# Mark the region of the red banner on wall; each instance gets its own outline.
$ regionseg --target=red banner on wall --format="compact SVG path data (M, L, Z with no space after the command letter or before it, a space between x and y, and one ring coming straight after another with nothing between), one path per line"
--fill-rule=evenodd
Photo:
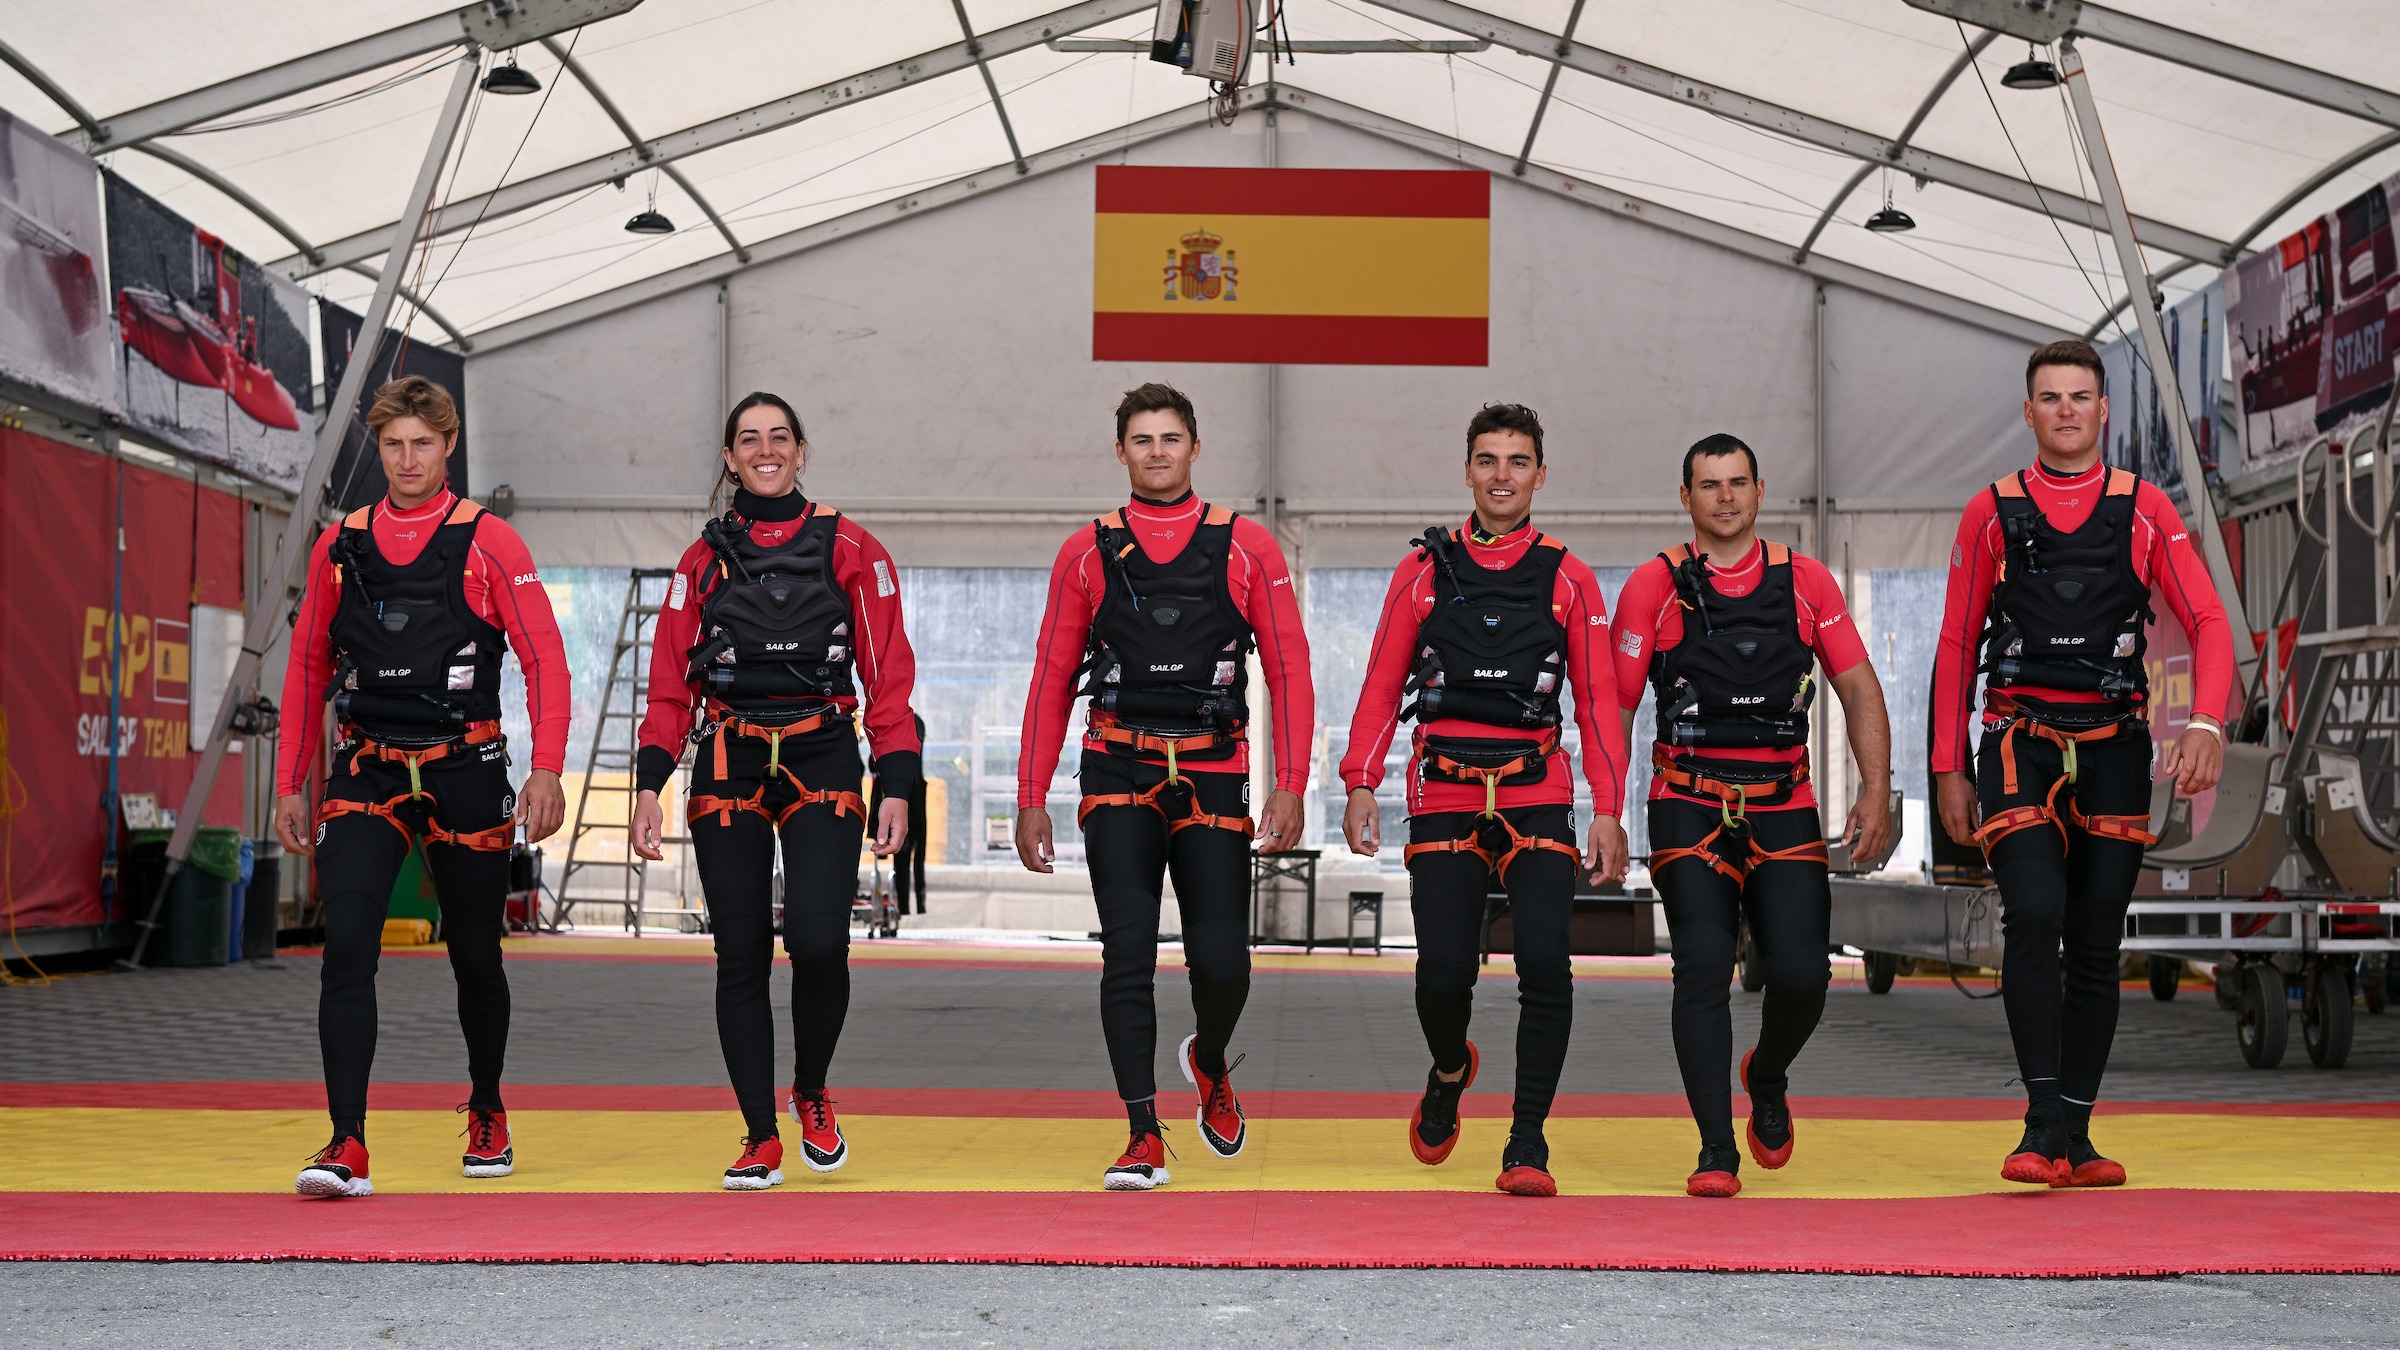
M102 805L109 769L112 667L110 638L119 483L123 494L123 606L115 622L122 689L116 710L120 793L155 793L165 807L179 804L197 763L190 736L195 606L240 607L245 512L239 499L196 483L15 430L0 428L0 709L0 918L22 930L126 918L124 897L110 916L101 912L100 873L109 821ZM208 825L240 824L241 775L221 773L203 817Z

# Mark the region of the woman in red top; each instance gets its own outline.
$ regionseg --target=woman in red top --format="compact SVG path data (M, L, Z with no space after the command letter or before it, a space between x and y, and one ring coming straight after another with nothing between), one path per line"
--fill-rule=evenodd
M1759 1038L1740 1066L1751 1109L1747 1132L1752 1158L1769 1170L1786 1165L1795 1144L1786 1074L1821 1017L1829 982L1829 855L1809 773L1809 711L1818 664L1842 702L1861 787L1843 834L1858 860L1880 857L1889 845L1889 720L1878 682L1831 573L1821 564L1754 533L1764 485L1752 449L1735 437L1718 433L1687 450L1681 496L1694 526L1693 540L1641 565L1620 594L1616 664L1624 727L1630 730L1645 682L1654 688L1658 720L1647 818L1652 879L1664 903L1674 953L1673 1040L1702 1147L1686 1193L1727 1198L1740 1190L1728 1082L1733 1043L1729 999L1739 925L1746 919L1766 977Z
M569 679L558 629L526 545L506 523L447 490L445 461L457 442L458 414L449 392L419 375L382 385L367 416L389 495L322 533L313 551L286 676L277 767L276 833L288 852L317 856L315 879L325 927L319 1026L334 1138L296 1179L302 1195L351 1196L372 1194L363 1128L378 1021L374 979L392 886L412 844L421 840L436 888L472 1081L464 1175L497 1178L513 1171L513 1151L499 1088L511 1011L500 949L514 827L536 843L558 829L565 808L559 776L569 724ZM521 797L510 790L508 749L500 731L500 659L512 647L523 667L534 745ZM326 701L340 728L312 837L305 783L320 753Z
M848 1151L826 1091L826 1077L849 1003L849 918L866 818L855 724L861 709L880 791L873 850L889 857L906 839L908 799L921 774L921 741L910 706L915 664L903 627L895 566L872 534L797 490L807 448L798 414L774 394L752 393L729 414L722 453L725 480L736 486L731 511L707 525L679 563L654 634L648 710L640 731L632 831L637 854L662 858L663 813L659 797L688 743L697 748L687 788L687 815L718 957L716 1008L721 1047L747 1127L742 1152L722 1182L730 1190L766 1189L783 1181L773 1083L774 1033L769 988L773 954L773 861L779 843L784 865L784 941L793 965L794 1082L790 1106L801 1130L803 1162L819 1173L842 1167Z

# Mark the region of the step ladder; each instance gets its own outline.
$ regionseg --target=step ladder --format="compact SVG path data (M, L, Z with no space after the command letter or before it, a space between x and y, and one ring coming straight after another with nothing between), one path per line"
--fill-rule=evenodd
M630 848L630 821L637 794L635 775L640 723L646 711L649 656L658 619L676 574L672 568L632 569L587 758L556 898L552 929L571 923L576 907L618 909L625 929L640 937L651 917L695 922L705 931L705 909L687 900L679 883L674 905L652 905L647 899L648 863ZM662 842L680 847L688 844L688 837L670 836Z

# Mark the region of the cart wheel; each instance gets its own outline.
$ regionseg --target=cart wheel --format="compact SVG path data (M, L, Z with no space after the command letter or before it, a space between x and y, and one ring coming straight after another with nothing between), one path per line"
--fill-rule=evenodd
M2279 1066L2285 1052L2288 1032L2288 1013L2281 973L2270 962L2246 963L2239 972L2240 988L2236 1022L2237 1038L2245 1062L2252 1067L2270 1069Z
M1872 951L1866 951L1863 958L1866 987L1871 994L1881 995L1890 992L1897 972L1898 959L1894 954Z
M2150 990L2154 999L2161 1002L2172 1001L2176 996L2183 969L2183 962L2178 959L2151 954L2147 959L2147 971Z
M2303 1039L2310 1061L2319 1068L2342 1068L2350 1052L2354 1030L2353 993L2348 968L2342 963L2327 961L2319 964L2309 976L2303 1007Z
M1745 992L1756 993L1762 991L1765 985L1763 961L1754 936L1745 924L1740 928L1738 952L1738 969L1740 985Z

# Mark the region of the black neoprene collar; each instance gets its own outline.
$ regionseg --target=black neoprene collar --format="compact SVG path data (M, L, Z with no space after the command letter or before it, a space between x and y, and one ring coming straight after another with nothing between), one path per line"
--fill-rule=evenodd
M798 489L774 498L763 498L753 495L745 488L737 488L733 501L733 509L746 520L780 522L799 518L807 509L808 501Z
M1131 494L1131 500L1136 503L1161 508L1169 508L1181 505L1193 499L1193 492L1188 487L1185 492L1171 500L1158 500L1145 497L1138 493Z

